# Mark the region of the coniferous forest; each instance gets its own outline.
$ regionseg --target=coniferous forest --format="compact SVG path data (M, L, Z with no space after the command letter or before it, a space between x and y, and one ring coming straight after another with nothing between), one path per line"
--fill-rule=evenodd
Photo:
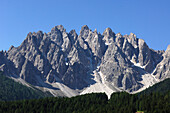
M34 89L23 85L17 82L16 82L13 80L4 75L3 76L3 72L0 72L0 101L9 101L16 100L31 99L35 99L42 98L48 96L52 96L51 94L47 93L45 93L35 88Z
M111 97L112 98L108 100L106 95L103 93L96 93L83 95L70 98L62 97L59 98L55 97L50 97L42 99L24 100L20 101L4 102L0 102L0 112L3 113L134 113L139 110L144 112L147 113L170 113L170 92L164 93L165 94L157 93L143 94L139 96L140 95L134 94L136 95L129 94L125 92L120 92L122 93L113 93Z
M137 94L129 94L125 92L120 92L114 93L112 94L110 99L108 100L107 94L103 93L95 93L78 96L70 98L64 97L48 97L42 98L42 96L36 95L37 93L29 91L25 93L29 96L27 97L38 98L40 99L35 99L27 100L31 98L23 97L23 99L28 99L26 100L17 100L17 98L13 93L12 91L7 97L7 91L6 92L1 90L0 113L134 113L138 111L144 111L144 113L170 113L170 92L169 87L170 79L167 79L157 84L150 88L149 88L142 92ZM9 96L14 96L17 101L7 101L11 97ZM14 92L14 93L18 94L18 96L21 96L21 94L17 93L18 89ZM7 90L12 90L7 85L6 85ZM2 79L7 79L5 78L1 78L1 82L3 82ZM25 90L19 87L21 86L16 86L23 90ZM31 95L35 95L35 97L33 96ZM7 81L10 82L12 81Z

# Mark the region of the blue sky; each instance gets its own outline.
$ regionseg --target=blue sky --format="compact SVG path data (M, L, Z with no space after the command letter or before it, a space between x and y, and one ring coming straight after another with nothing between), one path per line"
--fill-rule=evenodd
M116 33L120 32L123 35L132 33L136 34L138 38L144 39L150 48L157 50L165 50L170 42L170 0L0 0L0 50L8 50L11 45L14 45L15 47L19 46L26 37L27 33L32 32L36 32L40 30L44 32L49 32L53 26L62 24L65 28L68 33L71 29L75 29L78 34L83 25L88 25L90 29L94 30L96 28L98 32L102 33L108 26Z

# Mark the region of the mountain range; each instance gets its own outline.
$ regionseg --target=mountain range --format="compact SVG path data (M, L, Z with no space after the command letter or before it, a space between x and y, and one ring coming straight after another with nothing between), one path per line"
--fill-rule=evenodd
M131 93L136 93L141 91L153 85L170 77L170 44L164 52L163 50L157 51L152 49L147 45L143 39L139 39L135 34L131 33L128 35L124 35L124 36L119 33L115 34L110 28L106 28L103 34L97 32L97 30L92 31L87 25L82 26L79 36L74 29L67 33L65 28L61 25L59 25L52 28L50 32L44 33L41 31L30 33L29 32L27 36L20 46L17 47L11 46L9 50L0 52L0 71L3 71L4 74L18 82L30 87L35 87L44 92L50 92L54 96L65 96L70 97L83 94L95 92L104 92L110 97L113 92L125 91Z

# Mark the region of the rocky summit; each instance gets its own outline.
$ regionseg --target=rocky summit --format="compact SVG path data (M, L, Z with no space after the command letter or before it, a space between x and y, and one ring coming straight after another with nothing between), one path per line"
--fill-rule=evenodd
M41 31L30 33L29 32L26 38L19 47L11 46L9 50L0 52L0 71L2 71L8 76L19 82L23 83L30 87L34 86L45 92L48 91L55 96L65 96L69 97L82 94L96 92L105 92L110 99L110 95L114 92L121 91L125 91L131 93L139 92L148 87L158 82L170 77L170 44L166 51L156 51L148 47L148 46L143 39L139 39L135 34L131 33L128 35L124 35L124 36L119 33L115 34L110 28L106 28L102 35L96 31L98 30L93 31L86 25L81 28L79 35L72 29L68 34L65 29L62 25L58 25L51 29L51 32L47 33L44 33Z

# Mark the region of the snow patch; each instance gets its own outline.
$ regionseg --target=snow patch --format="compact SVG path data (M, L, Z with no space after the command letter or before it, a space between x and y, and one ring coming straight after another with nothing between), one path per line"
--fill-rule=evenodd
M135 50L138 46L136 45L134 45Z
M144 69L145 67L146 66L141 66L141 64L139 63L135 63L137 64L133 64L136 66Z
M108 45L106 46L111 45L111 43L105 42L105 45Z
M146 66L142 66L140 63L136 63L131 60L130 61L134 64L131 66L136 66L144 69L145 67Z
M160 65L159 69L161 69L165 66L162 65Z
M61 47L60 51L64 51L66 49L62 48Z
M66 61L66 65L70 65L67 63Z
M98 34L97 36L96 34L94 38L98 38Z

